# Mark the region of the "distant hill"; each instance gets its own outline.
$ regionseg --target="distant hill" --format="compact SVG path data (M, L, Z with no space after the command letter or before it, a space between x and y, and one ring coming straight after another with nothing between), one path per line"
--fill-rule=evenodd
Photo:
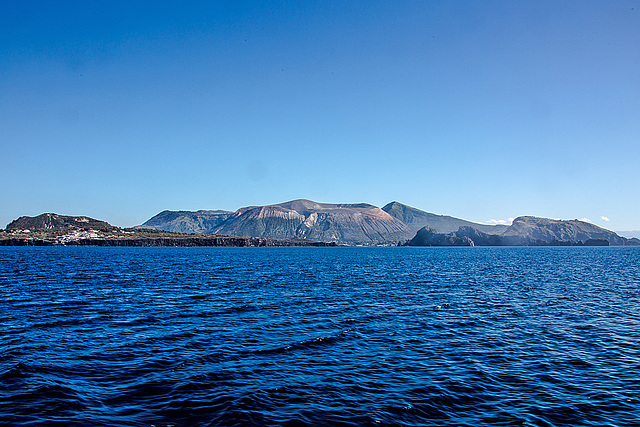
M240 209L214 230L214 233L244 236L279 238L302 238L326 242L357 243L384 243L404 241L412 237L413 232L408 226L377 207L369 204L335 204L319 203L303 199L273 205L248 207Z
M597 226L591 223L578 220L558 220L528 216L523 216L515 219L512 224L501 236L516 236L535 239L547 242L557 241L562 242L585 242L590 239L605 239L612 245L624 245L627 240L613 232Z
M118 228L109 224L109 223L84 216L69 216L52 213L45 213L34 217L23 216L11 222L5 229L10 230L51 231L68 231L83 230L112 231Z
M512 224L501 235L484 233L472 227L460 227L457 232L447 233L438 233L427 227L419 230L415 237L407 243L411 246L455 246L464 245L487 246L528 246L551 245L584 245L595 246L618 245L640 245L639 239L626 239L609 230L604 229L593 224L577 220L557 220L528 216L524 216L515 219Z
M233 215L233 212L218 210L178 211L172 211L166 210L151 218L143 224L135 228L162 230L179 233L202 234L210 234L217 227Z
M472 227L482 232L493 234L500 234L506 230L508 226L500 225L494 225L480 224L449 216L433 214L394 201L382 207L382 210L390 214L390 215L406 224L415 233L425 226L438 233L448 233L457 231L461 227Z

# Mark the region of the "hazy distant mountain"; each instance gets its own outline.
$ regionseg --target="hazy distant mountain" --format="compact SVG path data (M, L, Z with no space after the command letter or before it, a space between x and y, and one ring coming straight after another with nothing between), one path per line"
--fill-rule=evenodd
M636 238L640 239L640 230L631 230L629 231L617 231L616 233L621 236L629 239L634 238Z
M492 234L500 234L506 230L508 226L502 225L490 225L475 223L454 217L429 213L394 201L382 207L382 210L388 213L395 218L407 224L414 233L425 226L438 233L448 233L457 231L461 227L471 227L484 232Z
M172 211L166 210L151 218L143 224L136 228L144 228L161 230L181 233L204 234L208 234L213 232L213 230L233 215L233 212L218 210L181 211Z
M84 216L69 216L52 213L45 213L35 217L23 216L11 222L5 229L10 230L53 231L93 230L100 231L111 231L117 228L104 221L98 220Z
M213 231L217 233L231 235L278 238L304 238L318 241L352 243L384 243L404 241L412 237L414 233L408 226L377 207L369 204L334 204L318 203L308 200L301 199L284 203L266 206L254 206L240 209Z

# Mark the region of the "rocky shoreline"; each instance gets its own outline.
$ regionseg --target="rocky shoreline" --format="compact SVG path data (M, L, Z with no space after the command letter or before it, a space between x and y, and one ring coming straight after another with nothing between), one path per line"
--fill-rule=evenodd
M197 237L137 237L129 238L125 237L119 238L85 238L72 240L28 238L13 238L0 239L0 246L111 246L134 247L279 247L302 246L336 246L335 243L318 242L300 239L278 239L247 237L223 236L209 237L199 236Z

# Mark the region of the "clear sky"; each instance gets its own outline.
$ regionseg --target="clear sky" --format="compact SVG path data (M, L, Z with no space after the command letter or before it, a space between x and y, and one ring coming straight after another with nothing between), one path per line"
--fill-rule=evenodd
M585 218L612 230L640 229L640 0L511 1L154 1L49 1L7 0L0 2L0 228L19 216L52 212L95 217L123 227L140 224L162 210L235 209L249 205L274 204L298 198L330 203L366 202L382 206L393 199L423 210L481 222L531 215L564 219Z

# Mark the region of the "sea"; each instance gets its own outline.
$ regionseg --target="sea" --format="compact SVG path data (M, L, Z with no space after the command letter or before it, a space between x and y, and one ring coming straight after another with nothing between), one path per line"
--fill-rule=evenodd
M640 426L640 247L332 247L240 248L0 247L0 426Z

